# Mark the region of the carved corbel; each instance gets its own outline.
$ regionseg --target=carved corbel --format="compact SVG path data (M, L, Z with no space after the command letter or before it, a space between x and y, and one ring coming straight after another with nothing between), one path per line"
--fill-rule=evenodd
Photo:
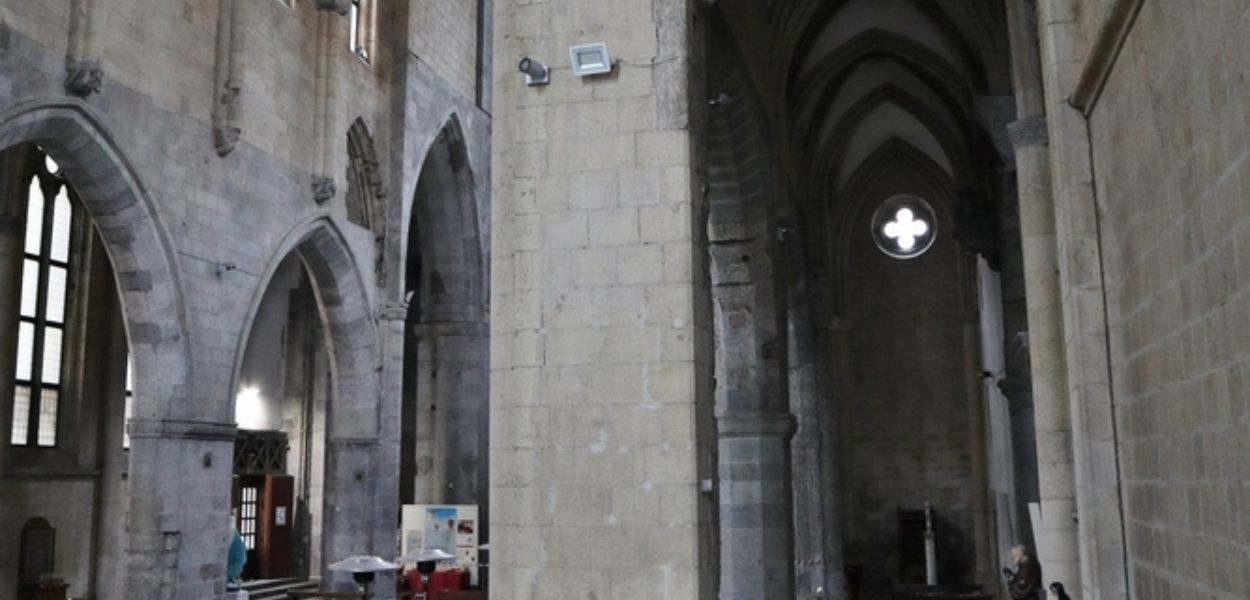
M219 156L224 156L232 151L240 139L241 135L241 130L237 127L231 127L217 126L213 128L213 138L215 150Z
M313 176L311 185L315 201L319 206L323 205L333 199L337 190L335 181L333 178L321 176Z
M102 89L104 74L102 66L99 60L91 58L66 59L67 76L64 84L67 93L81 97L85 97L93 93L99 93Z

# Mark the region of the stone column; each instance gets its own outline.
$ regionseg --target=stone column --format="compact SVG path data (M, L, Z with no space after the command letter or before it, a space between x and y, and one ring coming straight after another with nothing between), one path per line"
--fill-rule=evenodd
M1075 496L1071 422L1069 415L1063 333L1063 326L1054 225L1054 208L1049 181L1049 165L1044 118L1033 118L1012 124L1013 140L1016 144L1021 208L1021 233L1025 265L1038 470L1040 503L1032 514L1037 550L1048 580L1060 581L1073 590L1080 589L1080 558L1077 546L1077 509Z
M132 419L130 426L129 510L127 514L128 560L124 591L127 597L161 600L220 597L224 592L226 558L230 532L231 475L236 428L234 423L215 423L173 420Z
M830 282L827 276L809 276L803 278L790 290L788 318L789 401L797 426L791 443L795 592L799 598L814 597L817 589L823 589L826 600L840 600L846 596L841 550L842 542L839 508L836 433L829 375L832 365L828 345L831 341L827 323L820 308Z
M1038 45L1037 15L1030 0L1012 0L1006 3L1009 17L1018 115L1020 120L1008 127L1017 159L1021 235L1027 299L1040 500L1032 512L1037 554L1048 581L1062 581L1069 590L1079 590L1081 578L1076 525L1076 507L1072 455L1072 438L1067 399L1067 375L1065 367L1053 195L1051 189L1049 154Z
M400 510L399 483L401 457L402 393L404 358L404 331L408 306L389 302L378 309L378 329L382 368L379 387L381 391L379 435L381 442L379 450L379 471L381 475L375 483L374 524L375 548L382 552L382 558L395 558L384 553L390 548L399 549L395 535L399 524L397 518Z
M464 321L425 323L416 327L419 378L417 407L418 433L428 438L417 445L428 455L431 468L418 474L418 500L425 503L474 504L486 511L488 479L488 369L489 333L487 324L480 317L476 322Z
M719 438L718 449L721 507L721 599L794 598L793 579L790 486L790 439L795 429L795 419L787 413L764 412L722 416L718 420Z
M789 412L785 324L775 286L779 271L771 261L767 221L763 213L748 219L745 228L719 223L712 214L711 270L715 308L715 360L719 474L720 538L720 599L745 600L767 597L790 598L794 596L794 550L790 442L795 430L795 419Z
M324 498L322 538L324 567L346 558L358 555L377 555L387 558L394 549L395 513L388 514L385 520L391 533L389 540L378 538L379 519L377 499L388 481L393 482L396 471L383 471L388 464L382 460L381 448L378 439L343 437L332 432L327 443L326 459L327 463ZM326 570L322 574L327 588L339 591L353 591L357 589L349 574ZM394 589L383 584L380 579L378 589Z
M1087 600L1120 600L1128 596L1128 570L1120 484L1116 418L1111 379L1101 239L1089 125L1086 117L1069 103L1088 58L1088 44L1075 17L1084 6L1074 0L1041 0L1039 11L1042 65L1049 144L1051 187L1054 199L1054 214L1067 379L1067 393L1072 435L1072 461L1077 503L1083 598Z
M490 406L491 600L525 600L541 598L714 598L709 512L698 482L711 476L709 317L704 253L696 223L701 198L696 171L697 140L690 117L692 0L620 0L592 3L581 0L495 0L491 239ZM612 76L579 79L570 72L566 49L571 40L605 41L618 63ZM549 86L529 87L515 68L520 58L528 56L553 68Z

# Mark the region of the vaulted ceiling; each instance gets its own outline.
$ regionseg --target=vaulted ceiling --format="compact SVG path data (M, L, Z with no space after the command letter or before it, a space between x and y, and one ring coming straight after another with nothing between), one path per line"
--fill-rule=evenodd
M1003 107L1003 97L1011 93L1009 50L1003 0L716 0L727 36L731 38L766 110L779 162L780 178L790 182L790 193L799 200L798 211L816 217L838 212L829 205L853 201L847 187L867 170L922 169L943 179L948 189L984 189L988 164L995 159L984 124L987 106Z

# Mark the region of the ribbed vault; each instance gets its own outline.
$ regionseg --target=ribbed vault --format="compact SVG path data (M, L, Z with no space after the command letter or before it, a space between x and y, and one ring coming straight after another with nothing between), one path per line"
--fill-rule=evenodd
M802 226L808 256L823 261L831 250L827 230L839 204L858 200L848 197L847 185L864 169L880 169L883 165L869 159L886 145L907 144L945 172L948 187L968 192L962 196L984 204L994 193L995 182L986 172L997 160L982 124L979 99L1011 94L1009 57L1004 10L995 0L781 0L765 3L752 0L718 0L715 4L734 43L747 51L742 71L751 75L775 132L776 171L785 178ZM901 169L913 168L913 160L892 165Z
M979 382L960 373L977 373L977 253L996 265L1001 200L1010 182L994 137L1014 115L1006 18L1001 0L709 0L707 14L707 189L710 268L718 320L716 358L721 474L721 598L758 597L753 581L770 582L769 594L802 597L823 588L825 597L844 598L843 575L862 578L866 597L884 596L895 585L915 581L908 554L896 548L903 529L901 511L917 509L929 497L944 510L943 575L949 583L995 583L986 481ZM899 194L921 196L932 206L941 236L931 255L897 262L875 251L867 226L880 202ZM771 481L726 477L737 466L774 465L773 446L807 459L791 463L792 536L773 518L783 508L749 501ZM798 435L778 446L786 431L777 412L795 417ZM760 399L745 412L726 399L746 396ZM789 556L789 565L759 559L758 553ZM754 548L740 543L749 529L759 538ZM758 516L767 526L742 523ZM749 450L733 445L750 439ZM754 386L740 385L748 373Z

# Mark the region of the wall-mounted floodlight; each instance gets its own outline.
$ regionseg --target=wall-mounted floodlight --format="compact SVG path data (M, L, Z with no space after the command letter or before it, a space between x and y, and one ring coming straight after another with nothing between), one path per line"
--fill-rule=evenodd
M570 58L574 74L580 77L610 73L613 67L611 58L605 43L594 43L570 47Z
M550 69L541 63L528 57L521 59L518 65L518 70L526 76L526 85L531 86L545 85L550 83Z

